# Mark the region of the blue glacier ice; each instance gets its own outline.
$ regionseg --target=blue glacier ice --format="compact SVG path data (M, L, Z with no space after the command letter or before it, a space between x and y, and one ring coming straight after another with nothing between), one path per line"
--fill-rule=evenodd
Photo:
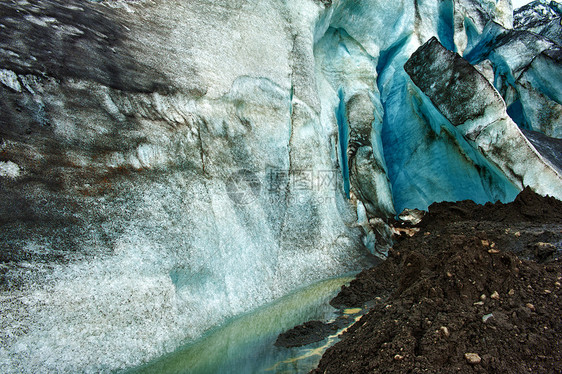
M521 128L541 132L551 137L560 138L562 134L562 99L560 95L560 79L552 79L561 75L560 60L560 20L562 15L559 3L540 0L527 5L515 11L515 28L511 29L495 23L488 24L479 36L475 38L464 53L464 57L475 65L487 60L492 63L494 74L494 86L500 92L508 107L508 113Z
M336 118L338 126L339 157L342 173L344 192L348 199L350 196L349 165L347 152L349 144L348 142L349 136L348 120L346 115L346 111L343 91L341 88L338 92L338 96L340 101L336 111Z
M542 194L549 194L562 199L562 177L554 164L531 143L508 115L505 103L490 81L465 59L443 47L436 38L432 38L414 53L405 65L405 69L418 87L428 96L439 111L451 122L464 138L488 160L501 171L509 181L520 189L527 186ZM513 153L511 149L518 149Z

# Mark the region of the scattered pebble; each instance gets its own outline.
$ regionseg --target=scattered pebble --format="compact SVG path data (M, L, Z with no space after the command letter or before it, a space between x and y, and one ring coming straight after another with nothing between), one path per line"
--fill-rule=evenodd
M535 306L533 304L529 303L525 305L527 306L526 307L532 311L535 311Z
M465 353L465 358L469 364L474 365L480 364L481 362L481 358L478 354L474 353Z
M500 296L498 292L496 291L494 291L490 297L495 300L499 300L500 298Z
M491 313L489 314L488 314L482 317L482 321L485 323L491 318L493 317L493 314Z
M486 301L487 297L485 294L483 294L480 296L480 300L482 301Z
M483 240L481 241L483 246L488 247L490 244L488 240Z
M446 276L447 274L447 277L452 278L453 276L454 275L450 272L447 272Z
M514 296L515 294L515 290L513 289L511 289L508 293L509 296Z
M388 304L390 305L386 305L385 308L388 309L392 308L392 305Z
M559 282L555 282L555 286L557 287L561 287L561 283Z
M483 306L484 304L484 302L480 301L478 302L476 302L472 305L479 306Z
M400 361L404 359L404 356L397 354L394 356L394 360L396 361Z
M547 294L551 294L552 292L552 291L547 289L543 291L545 292L543 293Z
M516 231L514 235L517 237L520 237L521 235L522 234L518 231L517 233Z
M448 338L450 336L450 332L448 328L444 326L443 325L440 329L441 334L445 337Z
M500 252L499 250L495 249L492 249L488 250L488 253L493 254L499 254Z

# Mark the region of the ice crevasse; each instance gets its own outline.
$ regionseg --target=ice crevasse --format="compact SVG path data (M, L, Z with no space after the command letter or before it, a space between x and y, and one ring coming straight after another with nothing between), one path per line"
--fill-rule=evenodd
M230 317L243 313L314 281L361 268L370 252L381 255L385 249L385 221L406 208L426 209L433 201L471 199L478 202L511 200L527 184L542 193L562 197L560 171L523 136L515 124L553 136L559 133L560 86L546 82L541 71L558 69L555 36L541 36L541 48L528 52L515 67L500 49L513 27L512 6L505 0L386 1L272 0L124 1L37 0L26 2L0 1L0 238L0 372L108 372L134 366L169 352ZM424 43L430 59L442 58L457 87L486 87L481 96L470 101L470 110L461 110L440 97L439 80L426 86L416 79L432 72L431 65L410 76L403 66ZM480 70L461 64L469 80L460 79L450 53L460 53ZM537 104L550 108L547 127L537 123ZM470 112L481 118L458 122L459 114ZM514 145L527 147L529 158L520 158Z

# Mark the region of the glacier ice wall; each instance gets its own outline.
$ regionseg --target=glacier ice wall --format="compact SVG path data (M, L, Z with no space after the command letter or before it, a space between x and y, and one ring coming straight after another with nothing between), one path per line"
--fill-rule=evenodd
M561 75L561 21L562 13L560 4L553 1L539 0L527 5L517 10L513 29L494 23L488 24L465 52L464 57L473 64L488 63L493 73L493 85L499 91L507 105L508 114L521 128L541 132L551 137L560 138L562 134L562 99L560 95L560 79L552 79Z
M320 92L325 108L337 100L336 93L343 89L347 103L350 129L349 161L352 166L352 188L369 212L376 216L402 211L405 207L424 209L434 201L471 199L480 202L512 199L517 189L494 167L465 141L414 85L403 69L405 63L413 52L426 40L432 36L450 37L450 48L462 49L463 36L467 33L464 28L453 27L465 19L472 19L471 26L481 34L486 23L492 20L510 25L509 4L504 2L495 3L481 2L401 2L400 6L375 1L358 3L334 2L330 14L330 24L315 48ZM372 207L377 199L385 201L378 204L378 210ZM355 120L350 109L358 112ZM360 170L353 170L354 165L361 165ZM370 157L370 162L362 161L363 157ZM361 116L365 112L369 113L371 118Z
M492 21L507 29L513 25L509 0L401 1L195 0L116 1L32 0L24 2L0 1L0 173L1 261L0 372L103 372L134 366L170 351L230 317L249 310L316 280L360 268L370 252L385 251L385 221L405 208L425 208L434 201L470 199L480 202L513 199L520 187L471 143L411 80L402 67L414 51L434 35L450 49L461 53L477 45ZM535 83L541 77L529 73L526 79Z
M445 49L434 37L413 54L405 66L406 71L436 106L459 130L468 141L496 166L516 185L522 188L529 186L541 194L550 194L562 200L562 174L544 158L529 141L507 114L505 104L500 95L482 75L469 63L458 55Z

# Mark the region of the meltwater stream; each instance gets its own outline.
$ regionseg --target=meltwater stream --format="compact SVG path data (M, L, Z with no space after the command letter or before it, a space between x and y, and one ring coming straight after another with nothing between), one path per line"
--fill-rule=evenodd
M307 373L317 365L323 352L338 339L336 333L323 341L300 348L282 348L274 346L278 334L310 320L322 320L327 321L335 319L337 310L331 307L328 302L336 295L342 285L350 281L352 277L348 276L325 280L296 291L257 310L231 320L209 332L203 337L195 342L184 346L172 353L140 367L125 371L126 374L175 373L204 374L228 373L237 374L266 373ZM350 324L353 319L350 315Z

